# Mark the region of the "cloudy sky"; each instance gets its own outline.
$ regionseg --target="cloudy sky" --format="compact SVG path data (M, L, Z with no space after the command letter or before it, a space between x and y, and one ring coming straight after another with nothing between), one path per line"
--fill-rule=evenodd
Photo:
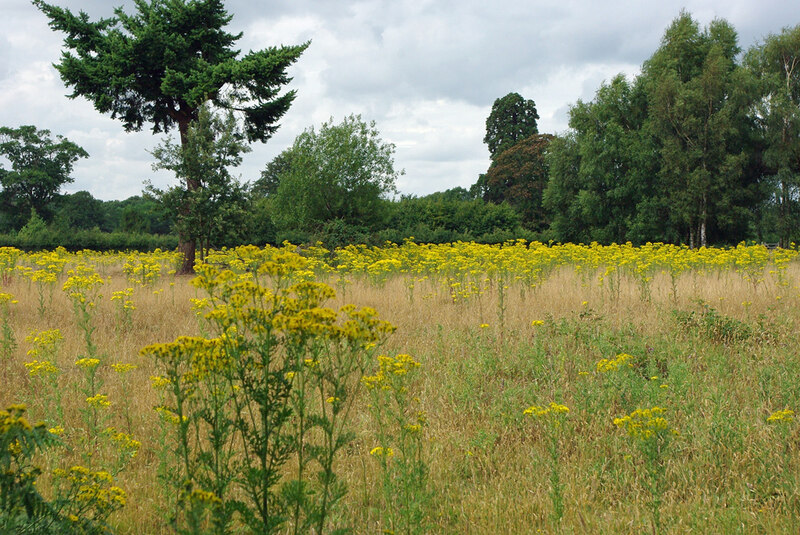
M787 26L800 25L800 3L796 0L605 0L488 0L228 0L226 7L234 16L229 30L245 34L237 45L244 51L311 40L312 44L291 70L298 96L276 135L266 144L256 144L236 173L244 180L255 180L266 163L292 143L303 130L333 117L336 123L351 112L376 122L383 138L396 144L395 164L406 171L397 184L401 193L421 195L458 186L469 187L489 165L488 151L482 142L486 118L495 99L513 91L535 101L540 117L540 132L560 133L567 129L568 108L579 99L590 100L601 83L622 72L633 76L658 45L665 29L683 8L703 25L716 18L726 18L739 32L740 46L744 49ZM152 172L149 152L162 138L148 131L125 133L120 123L98 113L86 99L72 99L52 65L59 57L64 35L50 31L45 17L28 0L4 0L0 24L0 125L15 127L28 123L64 136L85 148L91 157L76 164L67 192L86 190L102 200L121 199L141 193L145 179L163 187L175 181L167 172ZM133 0L51 0L56 5L87 12L93 20L112 15L113 5L132 11Z

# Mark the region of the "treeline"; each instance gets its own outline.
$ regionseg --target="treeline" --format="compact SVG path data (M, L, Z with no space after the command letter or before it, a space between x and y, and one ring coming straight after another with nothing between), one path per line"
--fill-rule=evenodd
M352 115L335 125L333 120L306 130L252 182L241 183L228 172L248 149L243 131L233 118L205 105L191 124L185 147L166 142L154 152L158 166L175 171L182 184L163 191L149 187L143 195L120 201L99 201L86 192L58 196L58 188L68 181L73 162L87 155L80 147L32 127L0 128L0 151L13 164L9 172L0 167L0 242L25 248L54 247L111 249L173 247L180 236L204 249L238 244L323 243L330 247L356 243L400 242L411 236L419 242L441 243L462 240L496 243L516 238L561 242L669 242L695 246L733 244L747 240L788 244L800 240L800 25L772 35L743 53L734 27L720 19L703 28L685 11L667 28L659 46L635 78L619 75L602 85L591 102L578 101L569 112L569 130L559 135L539 133L535 103L513 92L495 101L485 127L492 165L469 189L459 187L425 196L396 196L395 182L402 172L394 169L394 145L381 140L374 124Z
M568 133L553 138L533 132L494 156L491 168L477 185L484 199L513 203L524 214L523 225L546 234L558 242L672 242L693 246L736 243L745 239L788 244L800 236L800 26L783 30L742 53L733 27L724 20L715 20L703 30L689 14L683 13L668 27L657 50L643 65L641 74L631 79L621 75L602 85L591 102L580 101L571 108Z

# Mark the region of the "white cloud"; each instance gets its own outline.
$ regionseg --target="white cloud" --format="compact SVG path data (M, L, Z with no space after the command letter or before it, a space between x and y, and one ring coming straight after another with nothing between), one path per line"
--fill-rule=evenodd
M423 194L458 186L468 187L488 166L488 152L482 142L485 121L494 100L514 90L537 103L541 132L561 132L567 128L568 109L578 99L590 100L601 83L621 72L632 75L657 47L664 30L684 6L703 26L716 17L727 18L740 33L740 45L744 49L783 26L800 22L800 3L781 0L667 0L663 2L564 0L553 2L458 0L301 0L271 3L233 0L225 3L234 16L230 31L244 33L237 46L244 51L311 40L311 46L290 70L297 97L276 135L266 145L256 144L238 171L244 179L256 179L265 165L307 127L356 112L376 123L383 136L396 144L396 167L407 171L398 184L403 193ZM63 36L48 29L45 16L26 0L5 0L0 26L0 125L32 124L62 134L83 146L92 157L77 164L69 191L85 190L102 199L122 198L140 193L145 178L162 187L172 182L168 172L152 173L150 150L162 139L148 132L124 133L120 122L100 114L84 99L67 100L67 90L51 65L59 59ZM51 0L58 5L88 12L92 19L110 16L116 4L131 13L133 0Z

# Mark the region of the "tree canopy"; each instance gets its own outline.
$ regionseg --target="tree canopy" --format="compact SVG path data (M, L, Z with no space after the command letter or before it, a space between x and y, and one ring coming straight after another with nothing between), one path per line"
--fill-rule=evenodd
M493 159L519 141L532 135L538 133L537 121L539 117L533 100L526 100L517 93L513 92L501 98L496 99L493 104L491 112L486 121L486 133L484 140Z
M331 220L341 220L349 224L370 227L381 221L386 197L396 191L395 181L403 173L394 169L394 145L382 140L374 122L366 123L357 115L350 115L337 125L332 119L317 130L312 126L297 137L293 145L278 157L284 162L273 204L276 223L279 228L314 229Z
M59 193L60 189L64 184L73 182L73 178L69 176L75 163L81 158L87 158L88 154L83 148L61 136L54 141L49 130L40 130L33 126L29 125L16 128L0 127L0 155L10 163L10 169L5 169L0 161L0 184L3 188L2 197L8 211L25 217L19 223L19 227L27 221L33 208L39 215L49 219L49 204Z
M84 11L75 16L69 10L38 0L34 3L48 17L51 29L66 33L61 60L55 66L65 84L73 89L72 98L82 96L92 101L97 110L121 121L126 131L140 130L145 123L151 123L153 132L168 132L174 125L179 129L182 144L186 143L190 123L198 118L199 109L208 100L217 108L235 111L242 116L244 132L249 140L266 141L277 129L277 122L289 108L295 96L294 90L280 95L281 88L290 81L286 71L299 57L308 45L272 47L258 51L252 51L240 57L234 45L241 35L228 33L224 29L231 19L220 0L137 0L137 13L130 15L117 8L113 17L92 22ZM193 271L195 241L183 235L181 248L186 256L182 272ZM185 179L188 191L199 188L203 177L187 175Z

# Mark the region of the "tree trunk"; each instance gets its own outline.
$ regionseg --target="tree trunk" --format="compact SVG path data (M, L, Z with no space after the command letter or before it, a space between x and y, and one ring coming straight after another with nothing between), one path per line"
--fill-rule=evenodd
M702 206L702 211L700 225L700 238L699 236L700 247L704 247L707 245L706 234L707 210L707 195L704 191L703 195Z
M190 274L194 274L194 267L196 256L196 244L195 239L179 234L179 242L178 249L183 255L183 260L180 268L177 273L183 275ZM181 144L182 148L186 146L188 129L190 122L190 118L186 118L178 122ZM199 183L196 179L187 177L186 182L187 191L194 191L199 187ZM184 215L188 214L190 207L184 206L180 212ZM191 115L185 114L189 117Z

